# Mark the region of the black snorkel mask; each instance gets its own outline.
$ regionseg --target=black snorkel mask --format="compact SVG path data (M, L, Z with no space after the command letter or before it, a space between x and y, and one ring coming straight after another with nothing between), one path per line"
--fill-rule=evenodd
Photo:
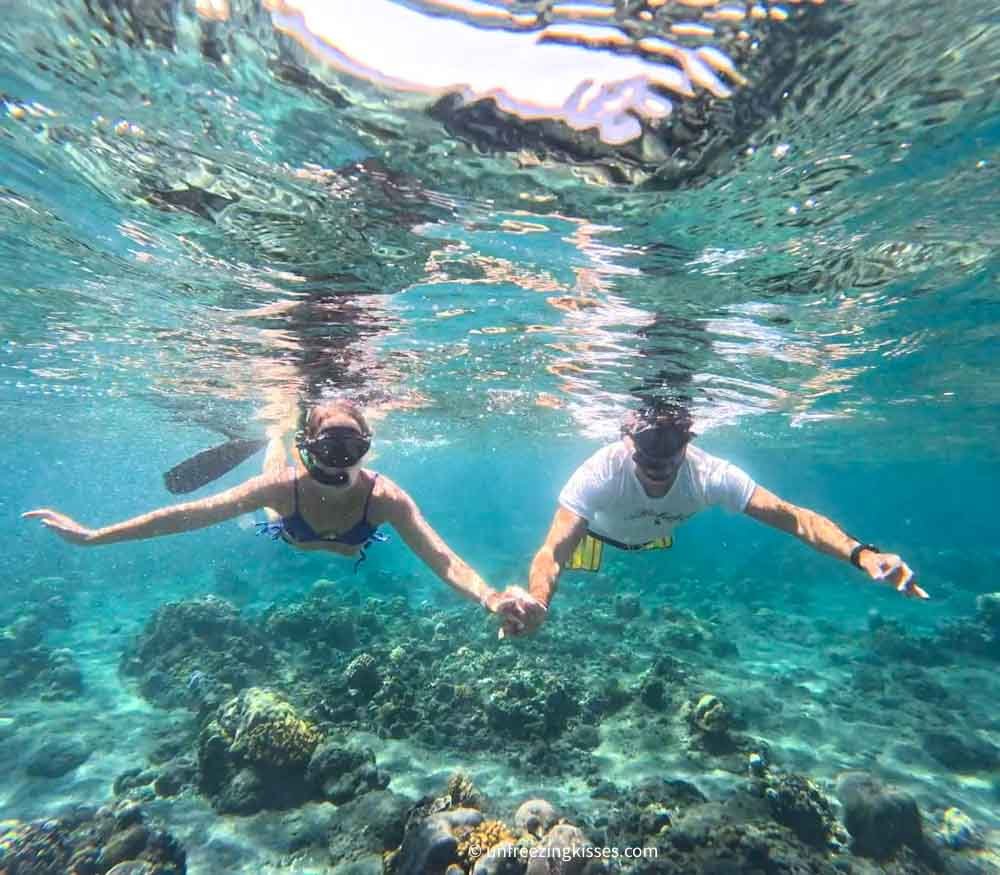
M297 443L298 449L311 477L323 485L336 486L345 486L350 480L347 470L357 464L369 452L371 435L360 433L355 429L347 427L335 427L323 430L313 438L300 437ZM333 472L322 469L341 469Z
M622 429L622 434L631 438L634 445L633 460L652 480L667 480L679 466L683 459L685 447L695 435L687 428L679 428L656 422L643 422L637 416L626 421Z

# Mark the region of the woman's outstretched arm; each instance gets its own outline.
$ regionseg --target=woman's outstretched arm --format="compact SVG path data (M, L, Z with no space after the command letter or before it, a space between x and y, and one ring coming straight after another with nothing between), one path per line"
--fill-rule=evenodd
M80 524L68 516L51 509L36 509L22 514L22 518L40 520L42 524L70 543L91 546L150 538L203 528L257 509L274 502L278 481L271 475L261 475L221 493L198 500L156 509L148 513L98 529L91 529Z
M493 611L492 602L498 594L480 576L451 549L425 519L414 501L402 488L388 482L386 515L388 520L413 552L443 581L465 597L476 601L489 610Z

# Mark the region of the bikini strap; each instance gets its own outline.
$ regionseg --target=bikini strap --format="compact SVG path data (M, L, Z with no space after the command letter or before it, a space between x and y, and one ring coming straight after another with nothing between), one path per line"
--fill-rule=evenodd
M294 503L293 508L293 516L298 515L299 507L298 480L297 471L293 466L293 499Z

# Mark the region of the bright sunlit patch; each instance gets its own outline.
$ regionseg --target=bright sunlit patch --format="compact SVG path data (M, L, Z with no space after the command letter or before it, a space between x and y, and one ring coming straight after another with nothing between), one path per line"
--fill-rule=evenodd
M467 103L491 98L499 109L527 120L557 119L575 130L593 130L608 144L624 144L641 136L644 122L668 117L673 103L664 93L690 98L698 87L721 99L731 96L731 89L715 74L719 71L739 85L746 81L720 49L711 46L687 47L654 36L637 39L619 27L586 23L585 19L607 18L609 7L580 3L558 5L567 18L541 26L537 18L468 0L434 4L443 11L461 14L463 19L429 14L384 0L371 0L362 7L342 0L267 0L275 27L296 39L310 53L339 71L386 88L434 97L458 93ZM684 34L708 38L714 34L713 28L693 21ZM735 20L736 7L731 4L718 7L714 17L725 22ZM718 6L716 0L684 0L692 10Z

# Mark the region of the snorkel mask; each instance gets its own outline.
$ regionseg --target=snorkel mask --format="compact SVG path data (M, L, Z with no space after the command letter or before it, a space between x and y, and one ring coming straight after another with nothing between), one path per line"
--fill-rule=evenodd
M650 408L628 415L622 426L622 435L630 437L634 445L633 460L651 480L667 480L680 464L687 444L695 436L690 430L691 421L685 410L666 415Z
M323 485L342 486L349 484L350 476L347 469L357 465L370 449L370 434L363 434L351 427L333 427L322 431L314 437L300 436L297 445L303 461L312 477ZM324 470L330 468L339 470L332 472Z

